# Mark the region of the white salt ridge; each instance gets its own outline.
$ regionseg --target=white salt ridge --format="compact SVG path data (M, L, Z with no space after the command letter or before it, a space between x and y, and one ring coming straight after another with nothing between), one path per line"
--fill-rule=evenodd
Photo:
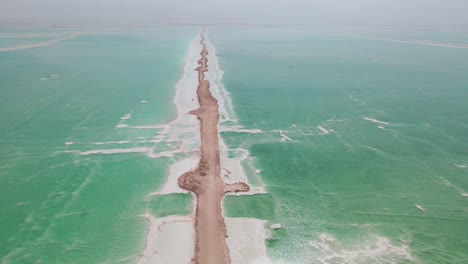
M193 221L191 217L183 216L172 216L161 218L157 218L147 213L143 216L148 220L148 229L145 246L139 257L137 264L165 264L169 263L178 264L185 264L189 263L194 253L193 247L194 239Z
M210 70L205 74L206 78L210 83L210 90L218 102L220 119L219 131L230 131L244 133L250 133L259 134L264 132L257 129L246 129L238 125L233 105L229 94L223 84L222 79L224 72L220 69L215 47L212 44L206 34L205 40L208 51L208 66ZM227 184L242 182L246 183L250 185L250 191L246 192L230 193L230 195L250 195L266 193L265 188L258 175L253 175L260 186L255 186L250 184L247 176L242 164L243 163L250 159L250 154L246 149L240 148L230 151L235 153L234 157L230 158L228 154L229 150L222 137L219 134L219 142L221 166L224 170L230 172L224 177L222 177L224 182Z
M138 143L159 143L162 141L160 140L153 139L151 140L139 140Z
M456 48L467 49L468 45L456 43L452 43L440 42L431 41L417 40L412 39L390 38L386 38L362 35L345 34L331 33L326 33L324 34L339 36L343 36L357 38L361 38L377 40L389 41L405 43L410 43L415 44L426 45L444 47Z
M132 142L127 140L125 141L117 141L101 142L96 142L95 145L101 145L116 144L127 144Z
M162 129L157 135L150 140L141 140L138 142L145 143L176 142L180 144L177 149L165 151L157 153L148 148L144 148L105 150L95 150L82 153L87 154L115 154L120 153L143 152L150 158L171 157L179 153L194 153L199 151L200 141L199 123L196 116L188 114L191 110L199 108L198 99L196 88L198 83L198 73L192 69L198 68L198 61L202 47L200 43L200 39L198 36L191 44L185 63L183 76L176 85L176 93L173 101L177 108L178 112L177 118L167 124L155 125L129 126L124 124L117 125L118 128L145 129ZM210 49L208 61L215 64L215 70L208 71L207 78L210 82L210 87L220 106L220 122L229 121L234 122L237 120L233 112L231 101L227 92L221 82L222 72L219 68L213 47L207 39L207 45ZM242 167L241 162L245 161L248 157L248 152L243 150L238 150L239 156L229 159L227 154L228 150L221 136L219 139L221 164L224 169L233 172L229 180L224 176L225 183L232 183L243 182L248 183L248 179ZM167 181L172 181L172 183L167 183L159 193L169 194L173 189L177 194L181 190L175 187L178 178L183 172L178 175L174 175L174 173L169 173ZM226 130L249 133L261 133L261 130L245 129L235 124L228 126L221 126L220 130ZM265 193L264 187L251 186L251 191L247 193L237 193L240 194L246 194ZM209 68L213 69L211 63Z
M468 167L467 165L463 164L458 164L460 165L455 165L457 168L464 169Z
M76 153L81 151L78 150L67 150L63 151L58 152L60 153Z
M367 149L377 152L381 152L381 151L375 148L374 148L367 146L366 147Z
M74 142L66 142L63 144L68 145L72 145L76 143Z
M280 134L281 138L281 142L292 141L294 141L286 135L283 130L274 130L274 132L278 132Z
M262 130L258 129L246 129L239 127L223 127L219 129L219 132L232 132L243 133L258 134L262 134L263 132Z
M281 229L282 228L281 224L277 223L275 224L273 224L269 227L274 230Z
M389 125L389 123L387 122L382 121L375 119L367 117L365 117L362 119L378 124Z
M227 218L225 219L227 230L227 242L230 253L232 264L239 264L253 263L258 264L270 264L271 262L267 255L265 243L267 236L267 231L265 228L266 221L252 218Z
M118 149L105 149L93 150L81 152L80 151L80 155L88 155L103 154L107 155L114 154L133 153L152 153L152 148L144 147L136 147L138 148Z
M416 204L415 207L423 212L425 212L425 209L421 206Z
M382 126L378 126L379 129L384 129L386 128Z
M140 126L128 126L129 128L136 129L156 129L165 128L165 125L142 125Z
M169 174L167 178L166 182L162 187L160 191L150 194L153 195L162 195L178 193L187 193L189 192L183 189L178 186L178 178L184 173L196 168L198 164L199 160L199 156L192 156L192 157L179 161L171 165L169 170Z
M149 101L143 100L141 100L140 103L147 103Z
M464 197L468 197L468 193L463 193L462 196Z
M365 105L366 103L365 102L360 100L356 98L355 99L353 95L349 95L350 99L351 99L355 102L360 103L358 104Z
M444 185L453 189L462 196L465 197L467 197L467 195L464 190L463 191L460 187L456 186L450 182L445 179L441 177L439 178L442 179L444 181Z
M397 246L393 245L388 238L377 236L366 241L361 239L361 244L349 243L349 246L345 246L333 236L324 233L320 235L318 240L309 242L315 259L314 263L330 264L341 263L353 264L368 263L399 263L403 260L409 261L413 261L409 247L404 244Z
M69 36L57 39L54 39L42 42L39 42L27 45L21 45L6 47L0 47L0 52L6 52L18 50L27 49L45 46L57 43L58 42L63 41L77 36L79 35L73 35Z
M222 170L230 172L222 177L224 183L229 184L237 183L242 182L246 183L250 185L250 191L246 192L228 193L228 195L237 195L235 196L260 194L267 193L263 185L255 186L250 184L247 176L242 165L250 156L248 150L241 148L234 150L235 156L231 158L228 155L228 149L225 143L220 138L219 143L221 163ZM261 181L258 177L258 175L254 175L257 177L257 181L261 183Z
M127 120L131 118L131 114L127 114L125 115L119 119L123 120Z
M80 152L80 155L86 156L87 155L95 155L99 154L108 155L115 154L138 153L145 153L147 157L151 158L172 157L174 156L174 154L186 152L183 148L181 148L159 152L155 152L154 153L153 148L147 147L138 147L134 148L130 148L124 149L126 148L118 149L102 149L86 151Z
M231 121L237 123L238 119L235 114L235 113L231 98L229 93L223 84L222 80L224 73L220 68L218 58L216 55L216 48L210 41L207 34L205 34L205 41L206 47L209 52L207 56L209 67L209 71L205 75L206 79L210 81L210 90L218 102L219 108L220 123Z
M321 126L318 126L319 129L325 134L329 134L330 132L328 130Z
M51 74L50 77L57 78L55 77L60 77L60 75L56 74Z
M147 213L144 216L148 223L148 229L145 246L140 255L137 264L177 264L181 263L186 264L190 263L194 253L193 249L194 237L193 218L185 216L172 216L161 218L157 218ZM269 264L271 263L267 256L264 242L267 236L267 232L264 226L267 221L258 219L246 218L226 218L227 238L227 243L230 253L231 259L231 263L236 264L254 263L259 264Z
M152 152L147 152L147 156L154 159L164 157L173 157L174 155L175 154L188 152L181 148L177 148L179 149L165 151L156 153L157 152L150 151Z

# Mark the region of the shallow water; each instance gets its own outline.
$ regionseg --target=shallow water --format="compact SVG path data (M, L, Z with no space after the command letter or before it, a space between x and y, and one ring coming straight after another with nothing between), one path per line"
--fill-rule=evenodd
M224 212L228 220L231 247L238 247L233 259L260 257L238 242L245 239L257 247L263 219L266 226L279 222L283 229L268 231L267 252L272 263L463 263L467 261L468 184L468 125L466 105L468 81L468 49L462 49L322 34L312 29L210 27L208 31L211 44L211 55L219 57L218 70L215 57L209 57L212 88L221 105L222 162L231 174L224 170L226 181L248 180L257 195L224 198ZM193 65L184 60L200 28L167 28L97 30L44 47L0 53L0 263L136 263L147 242L148 214L158 219L186 219L191 212L192 197L164 184L168 175L174 176L193 167L198 145L196 123L180 114L193 108L191 96L192 75L182 74ZM461 43L468 39L465 33L421 32L381 29L348 29L329 29L328 32ZM36 33L63 37L87 29L20 29L0 27L0 44L24 45L36 42L38 37L19 36ZM165 235L179 232L173 224ZM156 192L170 193L162 196L149 195ZM172 153L165 156L157 159L157 153ZM176 91L182 92L177 100L173 101Z
M144 30L126 30L81 36L48 46L11 52L0 53L1 121L0 155L1 159L0 211L0 263L135 263L145 243L146 223L142 215L148 207L162 214L159 204L167 202L149 198L148 194L157 190L163 182L170 160L151 159L142 154L123 154L82 156L80 152L101 149L151 147L154 143L138 143L142 140L151 140L156 130L115 128L122 122L132 125L143 125L163 123L174 116L175 110L172 100L175 84L181 74L188 45L198 29L153 28ZM120 119L130 112L131 118L124 120Z
M395 263L464 263L468 260L467 245L468 199L462 195L468 191L467 155L468 135L466 101L468 94L468 49L462 49L327 35L311 31L283 29L214 28L210 33L219 55L221 68L225 71L224 82L231 95L241 125L264 130L264 134L247 136L224 134L227 142L248 148L261 172L268 194L240 199L226 199L227 215L233 216L257 217L281 224L285 228L274 232L268 243L269 255L274 263ZM439 31L432 40L430 33L424 32L427 39L441 42ZM395 37L381 30L380 36ZM405 37L417 39L420 35L412 36L405 32ZM466 34L460 34L459 38L466 38ZM284 140L284 134L292 140Z

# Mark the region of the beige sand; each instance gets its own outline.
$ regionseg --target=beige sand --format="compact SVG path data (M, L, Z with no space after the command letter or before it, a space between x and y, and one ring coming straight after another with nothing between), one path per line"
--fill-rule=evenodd
M226 227L222 213L221 202L223 195L227 192L249 191L249 186L244 183L240 183L229 185L224 185L220 176L221 171L219 150L218 133L218 123L219 119L218 104L217 100L213 97L210 91L210 84L205 78L205 74L208 70L207 63L207 52L204 35L205 34L201 33L201 42L203 49L201 53L201 58L198 62L199 66L196 70L198 73L199 83L197 91L200 108L191 111L190 113L197 116L200 122L201 139L200 160L197 168L182 175L178 180L179 187L194 193L197 197L197 202L195 214L195 250L193 263L212 264L230 263L230 256L226 241L227 234Z

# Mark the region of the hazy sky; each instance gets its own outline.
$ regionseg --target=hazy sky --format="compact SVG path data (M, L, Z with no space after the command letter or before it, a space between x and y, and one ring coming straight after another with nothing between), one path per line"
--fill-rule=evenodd
M173 22L192 23L245 23L266 24L271 23L294 24L309 24L313 23L330 24L358 24L396 26L414 26L445 27L449 26L468 28L468 0L199 0L170 0L166 1L158 0L0 0L0 23L32 22L37 23L66 23L133 24L148 24Z

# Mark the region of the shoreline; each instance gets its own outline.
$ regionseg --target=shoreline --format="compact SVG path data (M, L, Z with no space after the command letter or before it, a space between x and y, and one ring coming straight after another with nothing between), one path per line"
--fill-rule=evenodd
M201 37L200 42L202 49L198 62L199 66L195 69L198 73L198 83L197 94L200 107L191 111L190 110L189 114L195 115L200 123L200 138L201 142L200 151L200 159L196 168L185 173L178 179L178 185L183 189L193 193L197 196L195 213L194 217L195 239L195 247L194 256L191 261L194 263L211 263L215 264L226 263L231 263L228 245L226 241L227 233L226 225L222 211L222 199L225 193L230 192L234 192L249 191L250 187L245 183L240 183L225 185L221 177L221 170L218 125L219 121L219 107L218 102L212 94L210 90L210 84L208 80L205 80L205 74L208 70L207 59L208 52L205 40L204 32L200 32Z

